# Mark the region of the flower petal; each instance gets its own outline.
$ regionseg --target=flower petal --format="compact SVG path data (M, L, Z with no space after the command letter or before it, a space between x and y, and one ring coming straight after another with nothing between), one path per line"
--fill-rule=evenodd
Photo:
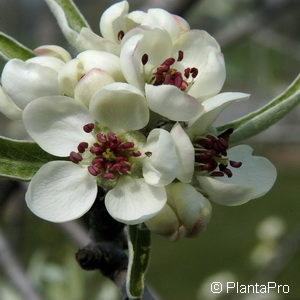
M35 99L43 96L54 95L60 95L57 78L57 72L47 67L45 67L35 63L27 63L17 59L11 59L5 66L3 70L1 80L4 91L11 97L18 107L24 109L27 104L31 101Z
M141 26L138 26L127 33L122 41L122 45L120 59L122 69L124 76L129 83L143 90L145 82L151 79L154 67L157 67L164 62L164 60L171 56L172 42L170 37L166 31L158 29L153 29ZM142 60L142 56L145 54L149 55L147 64L143 67Z
M26 63L35 63L45 67L47 67L57 72L59 72L62 68L64 66L64 62L60 59L55 57L49 56L37 56L27 60Z
M127 1L122 1L116 3L112 5L107 9L104 12L101 17L100 22L100 29L103 36L105 38L112 41L117 42L118 42L118 34L120 31L124 31L124 19L127 15L129 10L129 5Z
M70 162L62 161L52 161L42 166L32 179L28 188L25 198L27 205L32 212L43 219L54 222L64 222L76 219L80 217L88 211L94 202L97 194L97 186L95 177L92 176L83 168Z
M73 97L74 95L74 89L76 85L80 79L84 74L84 71L83 66L80 60L76 58L75 58L66 63L63 68L62 68L58 74L58 81L61 92L63 94L67 96Z
M80 52L88 50L95 50L109 52L116 55L119 55L120 51L120 45L110 40L101 37L89 29L90 28L83 27L80 32L77 38L76 43L77 47L76 47Z
M206 32L202 30L191 30L180 35L174 46L174 56L180 50L184 52L184 57L182 61L184 68L190 67L194 67L198 68L199 72L193 84L188 93L196 98L203 98L215 95L220 91L224 83L226 75L224 59L219 46L215 39Z
M175 144L176 149L178 157L179 165L177 178L181 181L185 183L189 183L191 181L194 171L195 153L193 145L191 141L188 136L179 123L176 123L170 132L171 135Z
M170 133L163 129L153 129L148 136L146 145L142 152L147 153L149 151L150 155L145 157L143 163L143 175L146 182L152 185L159 186L163 186L168 184L172 182L177 176L179 165L178 159L174 142Z
M199 136L203 134L211 124L215 121L218 116L229 104L242 100L247 100L250 95L242 93L227 92L223 93L217 95L202 102L203 107L204 109L202 113L194 119L189 122L188 130L187 130L189 134L195 136Z
M71 151L76 151L77 147L80 142L91 142L94 140L91 134L84 132L82 127L86 124L93 122L93 120L88 111L88 110L79 104L75 103L72 98L61 96L54 96L52 97L45 97L39 98L31 102L26 108L23 113L23 121L26 129L31 137L46 151L54 155L61 156L68 156Z
M40 46L35 49L34 48L34 53L39 56L52 56L60 59L64 62L67 62L71 60L71 56L70 53L63 48L59 46L55 45L42 45L44 46Z
M182 183L176 183L170 184L167 188L168 200L168 204L172 207L180 221L180 222L186 229L186 235L191 237L197 234L202 231L206 226L210 219L211 213L212 208L210 202L190 184Z
M10 119L15 120L23 119L22 118L22 111L17 107L13 101L4 91L1 85L0 86L0 112Z
M79 81L75 88L74 92L74 96L75 100L76 100L88 107L91 99L94 94L104 86L114 82L114 79L107 72L100 69L95 68L93 69L92 69L83 76Z
M218 203L231 206L238 205L245 203L252 199L260 197L267 193L273 185L276 179L276 169L270 161L263 157L252 156L253 149L245 144L231 148L228 152L229 159L235 161L242 162L242 166L239 168L234 168L228 167L232 170L233 176L230 178L226 177L214 178L203 176L199 176L197 177L201 186L210 199L211 200Z
M119 57L111 53L106 52L102 51L91 50L87 50L79 54L77 57L82 63L84 68L84 71L87 72L92 69L94 68L98 68L103 70L110 74L115 80L116 81L124 81L124 78L122 72L121 73L120 61Z
M202 105L194 98L185 93L175 86L171 85L167 85L155 86L147 84L145 88L146 97L148 104L149 108L153 111L171 120L178 121L186 121L190 120L200 114L203 109Z
M90 104L90 112L100 124L118 132L123 132L140 129L146 126L149 120L149 110L145 99L142 93L135 87L125 83L113 83L108 85L107 85L97 92L93 97Z
M107 210L112 217L121 222L128 224L136 224L141 223L155 215L162 209L166 202L167 198L165 189L160 187L156 187L149 185L142 179L134 179L128 176L124 176L119 179L116 187L111 190L106 194L105 203Z

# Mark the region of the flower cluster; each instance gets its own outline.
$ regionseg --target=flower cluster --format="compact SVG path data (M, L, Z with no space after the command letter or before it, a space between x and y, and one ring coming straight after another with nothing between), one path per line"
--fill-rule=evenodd
M266 158L252 156L252 149L244 144L230 148L230 138L233 128L220 133L211 125L227 105L249 98L247 94L230 92L220 93L226 77L224 60L219 44L206 31L192 30L185 20L162 9L150 9L146 12L138 11L129 12L128 2L122 1L111 6L103 14L100 21L101 37L85 27L77 36L78 55L74 58L64 49L58 46L46 45L35 49L36 57L23 61L14 58L6 64L2 72L0 94L0 110L13 120L22 118L28 134L46 151L63 159L44 164L32 179L26 194L27 205L39 217L55 222L62 222L78 218L88 211L94 202L99 186L106 190L105 205L112 218L127 224L145 223L153 231L175 239L185 236L193 236L202 231L208 222L211 214L210 200L225 205L238 205L263 195L273 186L276 176L276 169Z

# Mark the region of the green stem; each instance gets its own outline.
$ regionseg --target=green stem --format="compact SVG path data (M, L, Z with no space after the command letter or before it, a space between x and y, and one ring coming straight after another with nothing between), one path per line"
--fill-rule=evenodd
M150 256L151 237L151 233L144 224L137 225L128 225L128 240L129 256L129 260L127 276L127 282L126 284L128 297L131 299L141 299L144 291L144 278L145 274L148 264Z

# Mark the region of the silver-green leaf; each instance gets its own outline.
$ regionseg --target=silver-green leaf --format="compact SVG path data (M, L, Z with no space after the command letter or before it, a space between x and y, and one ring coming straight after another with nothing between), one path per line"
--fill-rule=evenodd
M39 168L44 164L50 161L57 160L63 159L49 154L40 148L37 144L33 142L23 141L19 141L2 137L0 137L0 177L2 178L18 180L25 181L30 181Z
M82 28L85 27L90 28L87 22L76 6L72 0L45 0L50 9L55 17L62 32L70 44L76 48L76 43L78 35Z
M300 103L300 73L289 87L281 94L267 104L261 108L241 118L230 123L224 125L217 128L219 132L221 132L229 128L233 128L235 129L231 137L231 141L235 143L239 142L245 139L255 135L270 127L282 118L297 105Z
M2 32L0 32L0 56L5 60L16 58L23 60L26 60L35 56L34 52L13 38Z
M144 278L145 274L148 264L150 256L151 233L143 223L138 225L130 225L128 229L128 241L129 259L127 275L126 288L129 299L139 299L142 297L144 290Z

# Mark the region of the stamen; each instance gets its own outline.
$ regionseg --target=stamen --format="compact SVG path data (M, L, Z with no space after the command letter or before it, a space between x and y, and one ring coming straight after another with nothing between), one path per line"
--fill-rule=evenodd
M165 65L170 66L174 64L175 63L175 59L173 58L169 58L165 60L162 65Z
M217 171L213 172L210 174L210 175L214 177L223 177L224 175L224 173Z
M179 50L178 52L178 56L177 61L182 61L184 56L184 55L183 51Z
M198 69L196 68L192 68L191 71L192 77L195 78L197 77L198 73Z
M88 143L84 142L81 142L78 146L77 148L80 153L84 153L86 151L84 150L88 148Z
M118 34L117 37L120 42L123 38L125 34L124 31L121 30Z
M241 167L242 166L242 162L231 161L231 159L229 162L232 167L237 168Z
M112 173L104 173L100 175L102 176L101 177L105 178L106 179L115 179L116 178L114 174Z
M92 123L88 123L90 124L87 124L83 126L83 130L87 133L88 133L92 132L95 126L96 125Z
M77 164L78 163L83 159L81 155L73 151L72 151L69 156L69 157L72 162Z
M91 175L96 176L98 175L100 170L95 166L88 166L88 170Z
M145 53L142 57L142 64L145 65L147 64L148 60L148 55Z

